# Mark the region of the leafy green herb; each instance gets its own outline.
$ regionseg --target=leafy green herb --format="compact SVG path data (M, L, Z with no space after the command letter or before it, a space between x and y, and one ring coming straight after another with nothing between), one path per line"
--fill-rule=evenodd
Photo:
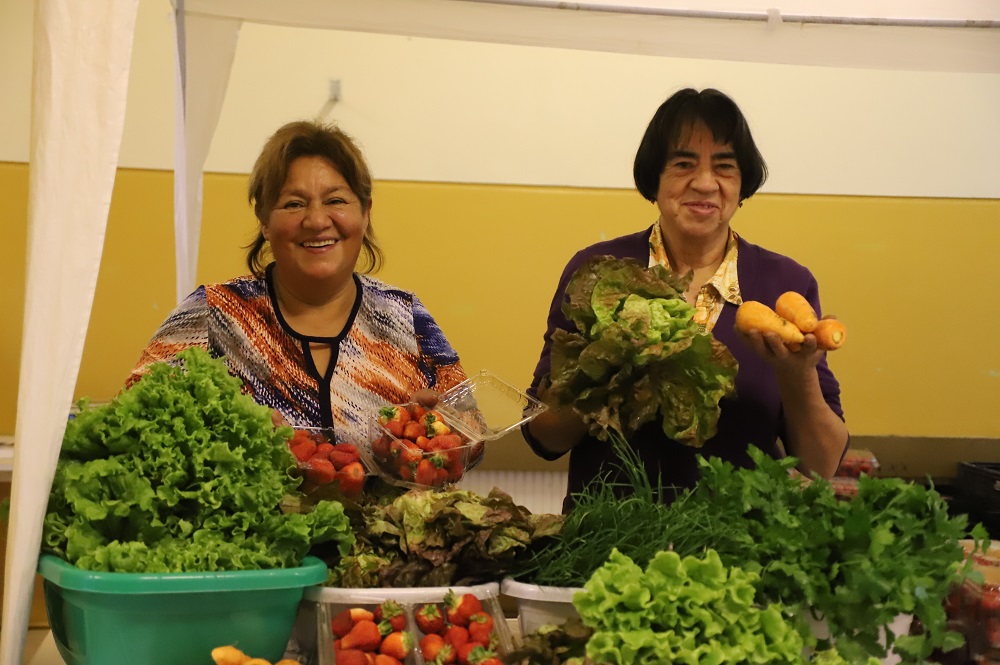
M274 429L270 411L240 392L241 382L229 374L223 362L194 347L178 355L178 364L152 364L148 375L105 405L92 409L83 399L80 413L68 423L44 522L42 549L85 569L126 572L182 572L297 567L314 543L332 542L342 555L354 542L349 522L339 502L320 502L310 514L283 514L282 497L295 492L300 481L289 473L295 463L285 443L292 433L291 428Z
M580 267L569 282L563 312L576 326L579 332L556 331L553 336L551 376L541 392L546 400L560 406L572 406L589 426L592 435L605 440L610 429L627 437L659 415L664 433L672 439L698 448L715 434L720 411L718 402L733 390L738 365L728 349L693 322L694 309L682 297L691 276L681 279L659 265L648 269L635 260L602 256L591 258Z
M670 549L697 552L726 541L732 536L726 525L717 524L715 508L689 499L687 495L680 495L672 508L668 508L661 499L662 493L674 490L653 485L636 451L618 433L611 431L610 438L618 457L617 464L622 473L620 482L612 481L610 471L595 478L582 492L575 495L573 507L565 517L561 531L550 538L538 541L528 562L513 574L516 578L545 586L580 587L607 561L612 551L616 549L643 567L660 551Z
M676 515L695 506L713 511L712 524L728 533L715 547L725 565L738 565L761 576L757 585L763 601L783 603L799 620L802 633L809 633L804 618L810 613L826 623L832 638L818 641L820 649L834 645L851 662L867 657L885 657L890 647L907 662L923 662L934 649L950 650L962 644L960 635L947 629L944 601L950 590L970 573L970 564L959 541L970 534L965 517L949 515L943 498L932 488L898 479L880 479L861 476L857 496L847 500L837 498L830 483L818 478L810 482L790 474L797 461L793 457L776 461L755 448L750 450L756 468L739 470L719 458L701 459L702 481L670 511ZM913 614L925 628L921 635L896 635L887 627L900 614ZM983 549L986 535L981 524L970 530ZM698 550L676 545L679 554L696 554Z

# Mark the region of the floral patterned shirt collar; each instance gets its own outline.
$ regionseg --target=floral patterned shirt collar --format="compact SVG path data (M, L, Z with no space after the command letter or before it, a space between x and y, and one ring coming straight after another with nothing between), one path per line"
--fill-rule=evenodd
M706 331L710 331L714 326L722 310L724 303L728 302L738 306L742 303L737 271L738 251L738 234L730 228L724 257L717 271L700 289L696 300L694 320ZM663 241L659 223L654 223L649 241L650 252L649 267L658 264L671 269Z

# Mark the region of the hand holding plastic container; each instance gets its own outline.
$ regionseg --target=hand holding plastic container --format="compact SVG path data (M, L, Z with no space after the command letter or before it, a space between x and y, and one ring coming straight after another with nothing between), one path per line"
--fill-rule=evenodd
M361 451L367 467L390 483L411 488L441 488L455 483L482 461L485 453L485 444L498 438L532 419L548 407L487 371L483 371L440 395L438 403L434 408L428 409L417 403L386 405L371 417L371 444Z

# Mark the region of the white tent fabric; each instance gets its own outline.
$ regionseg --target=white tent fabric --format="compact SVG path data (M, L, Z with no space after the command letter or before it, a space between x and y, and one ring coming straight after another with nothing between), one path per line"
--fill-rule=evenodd
M174 191L176 276L177 302L193 291L197 266L202 204L202 173L223 103L238 39L241 20L183 14L183 3L178 3L177 36L178 93L176 97L177 110ZM195 67L186 67L187 62L195 62Z
M98 275L124 123L126 97L138 0L94 0L83 4L75 0L37 0L35 9L33 84L29 188L28 268L15 440L21 443L15 447L0 656L1 665L16 665L21 662L46 504L76 383Z
M872 0L777 1L793 12L744 0L728 0L720 10L692 0L611 0L569 3L552 0L176 0L179 48L175 218L178 298L194 289L201 202L201 173L218 119L242 21L294 26L705 59L926 71L1000 72L1000 5L988 0L906 3L927 13L902 16L880 10ZM30 189L28 280L16 431L16 449L0 665L17 665L21 660L42 518L78 371L96 281L124 120L125 98L138 0L37 0ZM808 18L795 10L825 6ZM849 5L853 14L836 13Z

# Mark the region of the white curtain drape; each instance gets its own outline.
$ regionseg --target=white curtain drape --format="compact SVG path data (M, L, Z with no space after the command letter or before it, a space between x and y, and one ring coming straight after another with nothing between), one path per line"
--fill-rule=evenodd
M174 200L176 271L176 294L178 303L195 289L201 223L203 170L225 97L242 21L235 19L210 17L184 13L183 2L178 2L176 19L177 69Z
M0 665L21 665L46 503L75 387L99 269L125 117L126 96L138 0L37 0L35 7L28 229L28 265L15 437L15 451L0 644Z

